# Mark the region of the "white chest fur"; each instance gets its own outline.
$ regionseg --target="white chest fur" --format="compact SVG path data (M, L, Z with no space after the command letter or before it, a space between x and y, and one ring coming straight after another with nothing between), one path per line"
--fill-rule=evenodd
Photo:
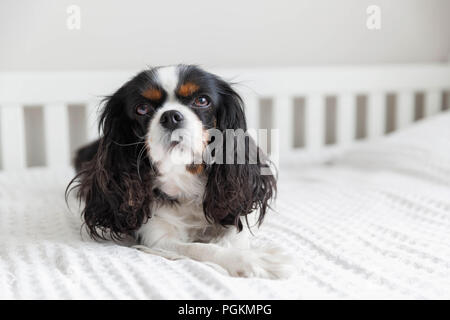
M196 203L197 205L201 205L204 193L204 189L206 184L206 177L202 174L193 174L186 170L186 164L177 164L167 159L168 160L161 161L158 166L158 170L157 185L159 189L168 195L181 201Z
M158 245L158 242L170 239L188 243L191 242L214 242L221 238L226 229L218 225L209 223L206 219L201 205L190 202L182 202L182 203L170 205L155 206L152 211L152 218L139 229L138 233L141 239L141 242L151 247Z
M186 170L186 165L172 162L169 155L157 163L158 173L156 187L169 196L177 200L177 204L164 204L156 203L152 209L152 218L138 231L142 241L148 245L154 245L163 238L175 238L185 242L199 241L207 235L211 237L211 229L216 229L206 219L203 210L203 196L206 183L206 178L204 174L194 174Z

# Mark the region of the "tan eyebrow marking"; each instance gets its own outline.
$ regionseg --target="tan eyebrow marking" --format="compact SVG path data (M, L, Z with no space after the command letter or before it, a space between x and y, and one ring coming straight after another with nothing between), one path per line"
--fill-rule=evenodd
M196 92L199 88L200 87L196 84L192 82L186 82L185 84L181 85L179 89L178 90L178 94L184 97L187 97L191 95Z
M150 87L151 88L147 89L141 93L144 97L150 100L154 100L156 101L161 99L162 95L162 91L156 88Z
M192 174L197 175L203 172L204 166L201 164L189 164L191 165L186 165L186 170Z

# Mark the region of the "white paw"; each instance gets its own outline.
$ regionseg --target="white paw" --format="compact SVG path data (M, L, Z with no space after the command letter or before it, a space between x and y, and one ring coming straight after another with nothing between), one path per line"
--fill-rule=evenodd
M272 279L280 279L289 278L295 271L295 267L290 256L283 254L279 248L259 248L255 249L234 251L226 260L222 265L227 270L231 276L240 277L254 277Z

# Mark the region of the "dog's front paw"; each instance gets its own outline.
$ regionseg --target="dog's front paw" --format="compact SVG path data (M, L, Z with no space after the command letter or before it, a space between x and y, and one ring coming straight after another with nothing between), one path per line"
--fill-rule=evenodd
M240 277L254 277L272 279L279 279L288 278L296 271L292 260L289 255L284 254L277 248L267 248L263 249L244 250L236 252L225 262L224 266L231 276Z

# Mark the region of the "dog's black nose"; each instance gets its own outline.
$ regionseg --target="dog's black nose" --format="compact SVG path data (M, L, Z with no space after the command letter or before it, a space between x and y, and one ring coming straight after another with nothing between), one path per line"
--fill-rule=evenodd
M161 115L160 122L162 126L170 130L175 130L173 129L179 128L184 119L183 115L178 111L174 110L169 110L171 111L166 111Z

